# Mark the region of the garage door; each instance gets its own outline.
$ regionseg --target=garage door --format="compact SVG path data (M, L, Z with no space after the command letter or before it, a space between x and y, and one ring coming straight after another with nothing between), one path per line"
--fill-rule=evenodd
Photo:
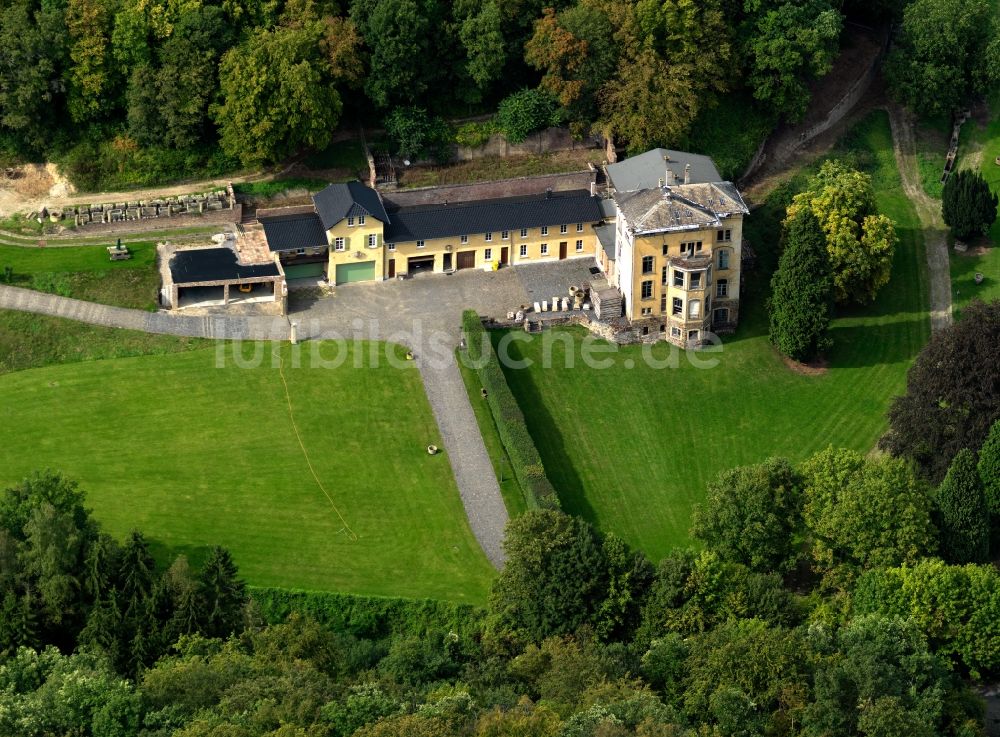
M283 265L285 273L287 279L310 278L321 278L325 276L325 262L298 264L290 265Z
M475 251L464 251L462 252L458 252L457 257L457 268L462 269L473 268L475 263Z
M336 283L340 284L373 280L375 276L375 261L370 261L366 262L342 264L336 266Z

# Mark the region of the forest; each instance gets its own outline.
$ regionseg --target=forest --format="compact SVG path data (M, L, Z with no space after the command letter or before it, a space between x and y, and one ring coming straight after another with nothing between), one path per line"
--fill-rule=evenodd
M810 103L810 83L826 73L837 55L848 16L876 26L902 17L900 51L891 64L901 97L919 109L926 98L947 109L998 75L1000 47L988 0L914 0L905 10L897 0L842 4L828 0L627 0L450 0L353 0L347 6L328 0L5 0L0 5L0 151L5 159L54 159L79 183L99 185L108 171L128 171L139 184L260 166L303 152L326 150L339 127L350 132L361 126L419 133L412 154L430 155L456 140L474 144L497 127L512 139L554 123L578 133L603 132L637 152L653 145L699 146L698 136L715 124L716 111L727 118L727 136L749 135L751 152L778 120L799 120ZM951 19L961 12L960 53L941 53L941 27L917 28L928 13ZM923 79L935 79L935 86L923 94ZM466 125L444 123L479 116Z

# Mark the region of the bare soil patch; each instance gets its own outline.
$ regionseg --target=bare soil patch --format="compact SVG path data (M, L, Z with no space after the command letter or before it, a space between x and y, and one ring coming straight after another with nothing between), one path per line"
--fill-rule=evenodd
M812 376L818 376L826 374L829 369L827 360L823 357L818 358L811 362L804 363L796 361L786 356L782 356L782 359L787 368L796 373L801 375Z

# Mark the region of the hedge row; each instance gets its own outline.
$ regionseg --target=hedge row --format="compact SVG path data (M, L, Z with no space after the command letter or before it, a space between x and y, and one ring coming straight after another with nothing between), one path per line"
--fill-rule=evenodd
M478 633L483 615L483 610L473 605L431 600L416 600L325 592L318 592L262 587L248 587L249 594L256 603L261 616L269 624L282 623L293 612L311 617L335 632L371 640L411 635L421 636L430 631L453 632L463 637L471 637Z
M476 312L468 310L463 313L463 327L468 352L481 383L487 392L487 401L497 427L500 438L509 457L515 475L524 493L529 508L561 509L556 491L548 479L539 453L528 431L523 414L509 387L489 338L480 318Z

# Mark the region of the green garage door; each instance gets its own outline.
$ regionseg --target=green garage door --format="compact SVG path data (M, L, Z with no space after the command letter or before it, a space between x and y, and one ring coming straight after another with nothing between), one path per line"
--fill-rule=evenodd
M285 273L287 279L310 278L322 278L325 274L325 262L314 263L287 265L283 265Z
M375 261L370 261L366 262L342 264L336 266L336 283L340 284L373 280L375 276Z

